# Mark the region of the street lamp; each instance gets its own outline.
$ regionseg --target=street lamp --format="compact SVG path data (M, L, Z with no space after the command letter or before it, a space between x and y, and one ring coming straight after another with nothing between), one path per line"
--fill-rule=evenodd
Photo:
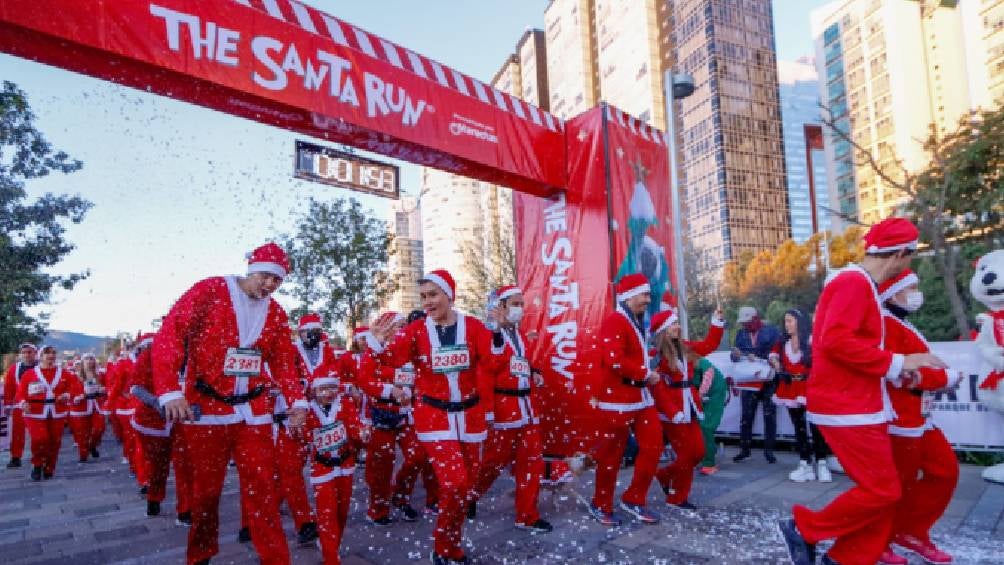
M673 222L674 251L677 276L678 294L678 313L681 326L681 334L684 339L689 338L689 327L686 309L686 280L684 254L682 240L682 226L681 198L678 176L678 170L675 123L675 101L691 96L695 90L694 78L690 75L685 73L675 73L671 70L665 70L664 75L664 81L663 85L668 129L668 144L670 167Z

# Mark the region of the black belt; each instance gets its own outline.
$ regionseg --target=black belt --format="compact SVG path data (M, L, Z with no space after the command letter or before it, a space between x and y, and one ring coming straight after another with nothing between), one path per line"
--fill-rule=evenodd
M922 397L924 393L924 391L919 389L910 389L910 394L911 394L918 397Z
M380 404L396 406L400 406L400 403L392 398L391 399L377 398L373 398L371 397L375 404Z
M477 405L480 399L477 394L463 401L459 402L444 401L427 395L422 395L422 402L432 407L450 413L463 412Z
M99 398L103 394L99 393L95 393L91 394L86 394L85 397L86 400L95 400Z
M684 388L697 387L696 381L690 380L683 380L681 381L671 381L667 383L669 387L674 388Z
M29 399L28 401L29 403L40 404L56 404L57 400L55 399L51 399L35 400Z
M288 413L280 413L278 414L273 414L272 418L274 424L283 424L288 418Z
M647 382L643 379L644 380L637 380L631 379L627 377L622 377L622 382L627 385L638 388L644 388L647 386Z
M522 398L523 397L528 397L531 393L531 389L528 388L524 389L517 389L495 388L494 392L501 395L506 396Z
M340 456L336 456L334 457L317 453L316 452L314 460L318 463L324 466L331 468L341 465L345 459L344 457Z
M247 403L263 394L267 388L263 385L259 385L245 394L223 395L218 392L210 385L206 383L201 379L196 379L194 389L213 399L224 403L228 405L233 406Z
M789 373L780 372L776 374L778 379L790 385L793 381L802 381L806 380L807 376L805 375L796 375Z

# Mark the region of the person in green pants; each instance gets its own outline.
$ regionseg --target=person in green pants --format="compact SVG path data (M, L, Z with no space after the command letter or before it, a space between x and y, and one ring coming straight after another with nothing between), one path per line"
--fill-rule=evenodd
M724 376L715 365L705 358L701 358L696 364L692 378L698 384L704 410L704 418L700 423L705 445L705 455L700 464L700 472L705 475L717 473L716 458L717 449L715 441L715 433L720 423L728 395L728 386Z

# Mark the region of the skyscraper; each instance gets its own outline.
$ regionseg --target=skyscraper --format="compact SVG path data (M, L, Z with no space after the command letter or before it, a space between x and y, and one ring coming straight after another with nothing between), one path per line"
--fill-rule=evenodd
M430 168L423 168L421 172L422 239L424 255L424 265L427 270L446 269L452 273L458 283L458 294L471 283L467 272L464 250L480 245L483 237L483 221L480 203L481 199L482 182ZM469 309L476 305L461 299L457 302L462 309Z
M594 0L551 0L544 12L546 46L546 64L549 89L549 111L560 118L569 119L594 107L599 99L599 82L594 24Z
M416 282L423 275L423 252L421 214L418 198L403 194L400 199L392 202L389 208L388 225L393 238L391 244L391 253L388 263L388 272L397 285L396 290L390 298L388 308L406 315L410 311L422 308Z

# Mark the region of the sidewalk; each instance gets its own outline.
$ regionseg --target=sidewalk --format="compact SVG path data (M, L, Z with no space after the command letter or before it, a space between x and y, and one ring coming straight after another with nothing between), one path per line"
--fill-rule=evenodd
M731 463L732 448L722 458L721 471L712 477L697 476L691 500L701 508L694 516L672 511L662 504L655 485L649 496L650 505L664 517L657 527L630 523L609 531L587 518L579 498L591 496L591 473L586 474L565 494L542 493L541 512L556 528L551 534L533 535L513 528L513 481L505 474L479 506L478 520L464 528L473 564L631 563L681 564L686 563L781 563L786 558L774 525L794 503L821 506L847 487L847 478L837 474L833 483L790 483L786 477L797 461L792 453L779 453L779 464L769 466L758 453L742 464ZM52 481L35 483L28 480L29 467L0 471L0 562L34 564L183 563L187 529L174 525L173 484L160 517L146 518L144 504L113 440L105 441L100 461L78 465L70 436L64 437L61 465ZM935 540L961 564L1000 563L1004 552L1004 486L987 484L979 476L980 468L965 466L952 504L934 532ZM343 547L346 565L428 562L432 526L429 517L413 524L399 523L384 529L365 523L366 492L360 468L356 475L356 489ZM230 469L221 503L221 551L213 564L256 562L252 549L235 541L239 525L238 488L235 469ZM290 518L283 517L295 563L318 564L321 556L315 547L296 547ZM630 478L630 468L621 473L621 489ZM424 495L419 489L417 509Z

